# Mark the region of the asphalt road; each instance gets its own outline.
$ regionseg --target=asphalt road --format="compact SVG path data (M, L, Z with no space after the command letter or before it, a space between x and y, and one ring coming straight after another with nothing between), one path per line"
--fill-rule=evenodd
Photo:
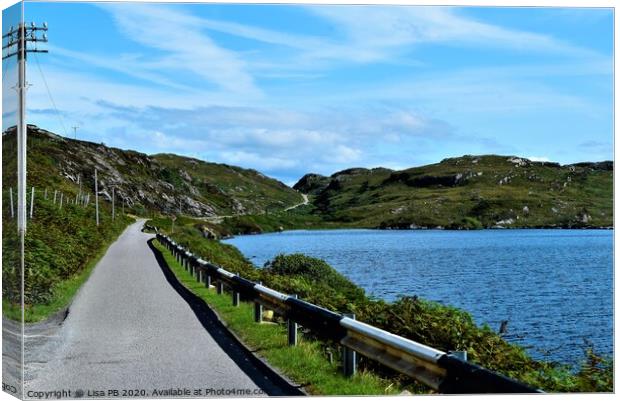
M128 228L110 248L76 296L66 320L44 341L32 342L33 338L26 338L25 352L26 374L24 396L33 398L41 392L71 390L71 394L58 394L65 398L72 398L76 395L109 397L120 396L132 397L136 395L154 397L195 396L200 389L202 396L239 396L282 395L288 392L280 384L266 376L263 369L218 325L209 310L202 310L198 304L173 285L171 275L162 269L148 242L154 235L141 233L143 222L139 221ZM206 389L214 389L221 393L207 393Z

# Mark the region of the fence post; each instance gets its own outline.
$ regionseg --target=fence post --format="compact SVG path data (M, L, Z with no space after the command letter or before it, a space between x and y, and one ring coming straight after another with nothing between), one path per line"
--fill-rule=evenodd
M240 300L240 293L238 292L233 288L232 291L232 300L233 306L239 306ZM239 276L238 273L235 273L236 276Z
M347 347L343 346L342 349L342 360L343 374L347 377L353 376L356 372L357 368L356 353L355 351ZM344 316L355 320L355 314L344 314Z
M210 289L212 281L211 275L207 272L206 276L206 280L205 285L207 289Z
M197 281L200 283L204 282L203 281L203 271L201 267L199 266L197 266Z
M289 346L293 346L297 345L298 339L298 324L291 319L289 317L287 322L288 330L288 344ZM292 294L291 297L294 298L298 298L297 294Z
M64 194L61 191L59 205L59 209L62 209L62 206Z
M10 189L10 207L11 219L15 218L14 217L14 210L13 195L13 191L11 186Z
M33 217L34 201L35 191L35 187L33 186L31 190L31 195L30 212L30 219L34 218Z
M57 190L55 190L54 193L53 203L54 205L56 204L57 194Z
M224 290L224 283L220 280L218 280L217 285L217 294L219 295L223 294Z
M98 190L98 177L97 170L95 167L95 173L94 177L95 181L95 196L96 216L96 225L99 226L99 213Z
M44 199L47 200L48 190L49 189L45 188L44 193Z
M262 323L263 319L262 317L263 313L263 305L259 302L254 301L254 321L257 323ZM262 285L262 282L259 282L259 285Z

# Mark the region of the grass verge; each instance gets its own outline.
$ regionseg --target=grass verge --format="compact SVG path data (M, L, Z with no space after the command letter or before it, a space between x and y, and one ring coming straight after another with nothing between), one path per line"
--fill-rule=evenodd
M26 305L24 313L24 321L27 323L39 322L49 318L60 311L69 306L77 292L90 276L95 267L110 247L119 237L116 237L109 242L103 245L97 253L86 263L85 267L72 277L66 280L61 281L54 285L53 292L53 296L49 303L39 304ZM17 321L21 321L21 310L20 305L12 304L8 302L3 302L3 316L9 319Z
M230 294L218 295L214 289L208 289L181 266L165 248L157 241L153 241L154 246L161 252L167 264L180 282L188 289L203 300L217 313L228 328L234 333L251 349L255 350L273 366L292 380L303 385L309 394L322 395L396 395L401 391L391 382L368 372L359 372L351 378L344 377L341 373L339 364L328 362L322 343L300 336L298 346L289 347L287 343L286 329L282 324L270 323L256 324L253 319L253 304L243 302L237 307L232 306Z

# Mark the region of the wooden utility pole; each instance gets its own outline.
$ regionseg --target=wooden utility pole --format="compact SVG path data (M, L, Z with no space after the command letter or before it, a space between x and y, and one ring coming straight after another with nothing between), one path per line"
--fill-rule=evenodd
M80 127L76 125L77 126L72 126L72 128L74 132L74 139L77 139L77 129L80 128Z

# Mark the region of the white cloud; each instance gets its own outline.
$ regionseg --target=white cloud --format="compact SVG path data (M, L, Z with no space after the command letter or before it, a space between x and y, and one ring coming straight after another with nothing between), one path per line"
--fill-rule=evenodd
M177 81L182 81L182 74L190 73L207 80L225 90L258 97L261 93L247 69L246 63L234 52L219 46L207 35L201 32L200 20L190 14L159 4L108 4L100 5L110 12L119 28L129 39L149 48L165 52L165 55L154 59L150 64L159 68L166 67L170 73L178 70ZM149 63L143 63L141 67L147 67Z
M349 56L357 51L360 60L373 61L393 56L395 50L407 46L423 43L463 44L498 48L510 48L525 51L538 51L584 55L592 52L557 40L549 36L530 32L507 29L499 26L477 21L459 14L456 9L449 7L397 7L353 6L338 6L322 7L309 7L316 14L333 22L343 33L348 41L347 45L351 50L342 54ZM328 49L327 53L337 49Z

